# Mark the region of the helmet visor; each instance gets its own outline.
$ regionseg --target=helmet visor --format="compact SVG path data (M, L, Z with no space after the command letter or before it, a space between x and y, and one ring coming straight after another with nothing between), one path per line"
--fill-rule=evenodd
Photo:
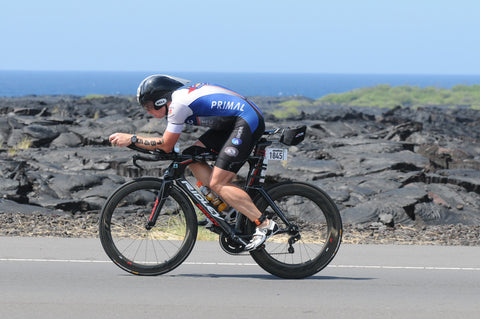
M140 103L143 109L146 109L144 110L148 111L152 110L155 106L153 102L154 101L141 101L141 103Z

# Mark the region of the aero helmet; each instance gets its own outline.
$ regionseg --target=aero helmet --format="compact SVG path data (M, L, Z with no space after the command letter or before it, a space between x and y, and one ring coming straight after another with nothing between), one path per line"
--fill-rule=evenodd
M143 80L139 86L137 92L137 100L140 105L145 108L147 102L152 101L155 109L158 110L169 102L171 101L171 96L174 91L190 82L191 81L171 76L165 75L152 75Z

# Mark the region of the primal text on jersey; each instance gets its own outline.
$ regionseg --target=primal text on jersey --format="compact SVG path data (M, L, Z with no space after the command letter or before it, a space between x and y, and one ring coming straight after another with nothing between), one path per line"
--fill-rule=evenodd
M245 104L243 103L238 102L236 103L233 101L212 101L211 104L211 109L215 109L214 108L222 110L233 110L244 111L244 108Z

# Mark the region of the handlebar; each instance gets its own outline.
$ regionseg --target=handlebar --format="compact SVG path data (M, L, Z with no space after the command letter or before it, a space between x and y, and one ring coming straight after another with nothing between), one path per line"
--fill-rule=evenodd
M128 146L127 147L135 151L146 154L151 155L157 157L163 157L164 155L168 155L173 153L167 153L162 150L157 149L155 150L147 150L134 145L135 144L132 144ZM167 157L166 159L168 159Z
M162 150L147 150L136 146L132 144L126 147L141 153L148 155L146 156L139 154L135 154L132 156L134 165L142 170L142 167L137 164L137 161L145 161L150 162L174 160L179 161L184 161L188 160L199 161L215 160L218 155L213 153L208 152L197 155L185 154L181 154L173 151L169 153L167 153Z

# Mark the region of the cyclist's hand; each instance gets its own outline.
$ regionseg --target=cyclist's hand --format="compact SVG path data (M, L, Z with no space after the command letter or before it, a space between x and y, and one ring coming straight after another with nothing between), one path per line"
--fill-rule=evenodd
M110 143L114 146L120 146L122 147L127 146L131 144L131 139L132 135L131 134L121 133L115 133L111 135L110 134L109 139Z

